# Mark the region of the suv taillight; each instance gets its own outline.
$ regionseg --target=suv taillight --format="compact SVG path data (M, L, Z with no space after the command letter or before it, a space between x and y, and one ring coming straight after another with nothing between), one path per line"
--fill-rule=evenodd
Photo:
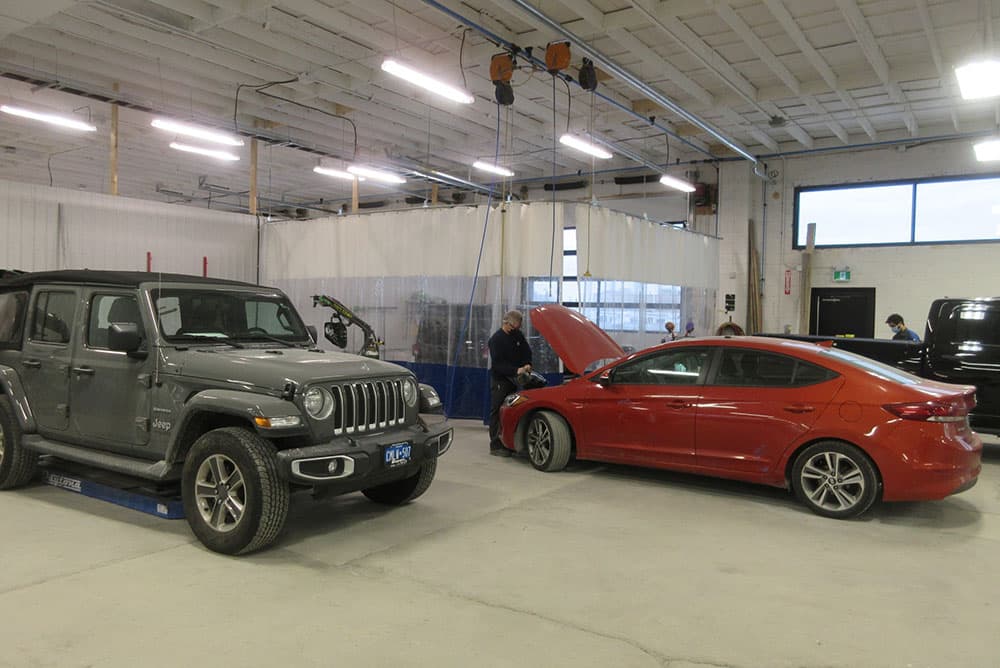
M900 418L908 420L939 422L960 422L966 420L969 410L964 397L957 403L932 401L926 402L886 404L883 408Z

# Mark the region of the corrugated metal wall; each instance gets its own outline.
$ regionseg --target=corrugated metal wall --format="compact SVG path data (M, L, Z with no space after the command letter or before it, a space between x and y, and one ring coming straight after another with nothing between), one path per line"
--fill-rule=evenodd
M147 253L151 254L151 270L201 275L206 257L208 276L256 282L258 239L256 218L246 215L28 184L0 181L0 268L36 271L71 268L147 270Z

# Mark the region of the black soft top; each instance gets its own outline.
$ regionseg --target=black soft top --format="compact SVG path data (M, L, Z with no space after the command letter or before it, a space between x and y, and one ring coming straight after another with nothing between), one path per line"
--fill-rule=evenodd
M224 285L257 288L263 287L254 284L231 280L172 273L86 270L63 270L21 273L0 279L0 289L12 287L23 287L41 283L93 284L136 287L143 283L162 281L163 282L179 282L219 286Z

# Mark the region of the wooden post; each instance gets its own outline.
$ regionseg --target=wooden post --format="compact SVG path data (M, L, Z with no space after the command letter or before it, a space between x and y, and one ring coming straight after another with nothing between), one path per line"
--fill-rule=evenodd
M258 211L258 143L255 137L250 141L250 173L249 196L249 215L257 215Z
M352 182L352 192L351 209L351 213L357 213L359 209L359 180L356 176Z
M110 181L110 194L116 196L119 194L118 172L119 156L119 107L117 102L112 102L111 109L111 119L109 157ZM113 85L114 92L118 93L119 89L119 85L116 81Z
M432 183L431 194L431 199L430 204L434 205L438 204L439 184L435 182L436 183Z
M809 334L809 315L811 303L811 270L815 241L816 223L808 223L807 228L807 244L802 256L801 292L800 303L799 334Z

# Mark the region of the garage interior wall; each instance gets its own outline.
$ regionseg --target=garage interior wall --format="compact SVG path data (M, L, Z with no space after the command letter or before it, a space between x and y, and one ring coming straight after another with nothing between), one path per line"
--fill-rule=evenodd
M576 229L578 250L577 277L597 281L603 279L684 286L685 314L703 328L705 311L714 304L718 267L718 245L716 239L582 204L516 203L491 209L487 225L486 206L421 209L303 221L265 223L262 229L262 281L286 290L308 323L321 329L331 314L327 309L313 307L312 296L323 294L339 299L375 328L385 342L384 358L411 366L422 380L435 385L444 398L451 416L476 417L484 416L487 398L488 337L495 331L505 310L518 307L526 313L542 299L533 301L528 285L533 280L562 276L563 227ZM529 316L525 328L540 372L558 372L557 359L532 330ZM655 332L612 333L622 344L642 347L659 342L661 322ZM349 328L348 351L362 347L358 328ZM474 294L472 288L482 245L482 255Z
M202 275L206 257L208 276L255 282L257 267L257 218L241 214L199 209L157 202L36 185L0 181L0 268L34 271L76 268L146 271L147 253L151 253L151 269L157 271Z
M793 249L794 197L796 187L878 182L903 179L996 174L995 166L975 161L969 141L950 141L903 148L891 147L849 153L812 155L767 161L767 179L754 177L745 163L727 163L723 166L720 190L720 228L721 244L718 311L721 317L723 292L737 292L738 307L733 321L745 322L747 271L747 221L753 219L763 260L763 331L780 332L788 325L793 333L807 333L798 331L801 285L802 251ZM996 260L999 247L993 242L958 243L816 249L812 263L812 287L876 287L876 337L890 339L890 332L883 322L888 313L898 312L922 336L930 302L939 297L979 297L1000 295L1000 265ZM851 267L850 283L834 283L833 268ZM785 270L791 270L791 294L784 295Z

